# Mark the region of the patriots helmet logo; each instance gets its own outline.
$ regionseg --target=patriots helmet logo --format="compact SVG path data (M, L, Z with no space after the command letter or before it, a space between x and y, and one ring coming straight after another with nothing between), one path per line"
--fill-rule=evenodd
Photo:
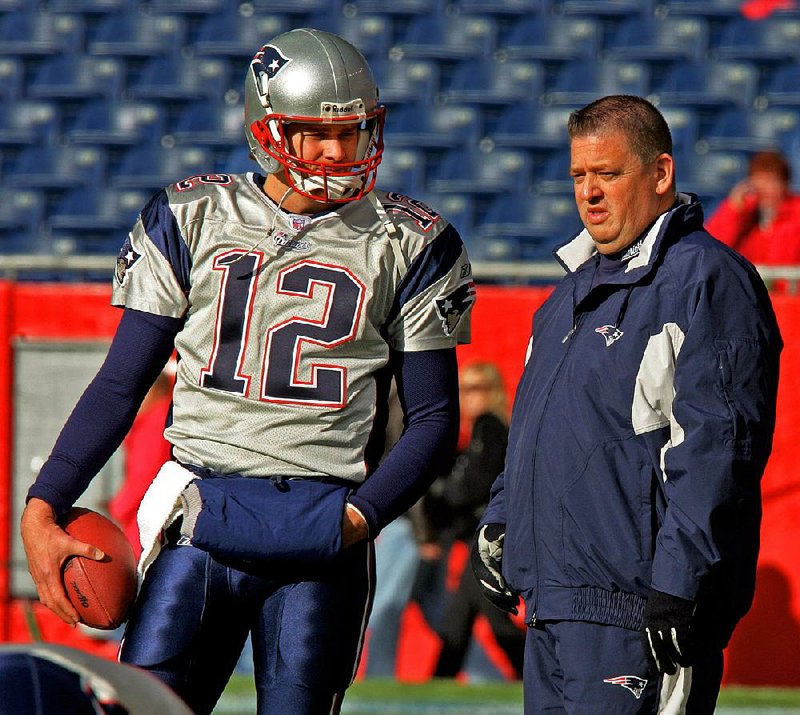
M634 695L637 700L641 697L647 684L648 680L632 675L622 675L604 679L603 682L620 686L629 690Z
M610 347L615 342L621 338L625 333L613 325L604 325L595 329L595 332L601 334L605 339L606 347Z
M142 256L134 250L129 236L123 245L119 255L116 261L115 272L115 278L119 285L123 285L128 273L139 260Z
M446 335L451 336L455 332L462 317L469 309L475 301L475 283L467 280L450 293L434 300L437 312L441 319L443 328Z
M254 56L250 66L252 72L254 77L256 86L263 98L268 96L268 83L291 59L284 56L278 48L272 45L264 45Z

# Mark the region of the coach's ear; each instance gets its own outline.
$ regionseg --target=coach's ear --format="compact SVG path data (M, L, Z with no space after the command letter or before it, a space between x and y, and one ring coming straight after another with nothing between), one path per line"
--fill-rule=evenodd
M663 153L655 159L656 179L656 194L660 196L671 196L674 194L675 180L675 170L673 157L667 153Z

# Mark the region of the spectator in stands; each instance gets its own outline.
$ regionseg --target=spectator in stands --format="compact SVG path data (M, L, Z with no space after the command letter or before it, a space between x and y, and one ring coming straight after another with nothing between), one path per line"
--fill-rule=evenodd
M488 598L499 607L514 612L523 596L528 626L523 674L525 713L579 712L626 713L685 712L700 715L713 714L722 677L724 649L737 623L752 603L759 546L760 480L772 447L781 339L766 287L750 264L707 234L697 198L677 191L670 129L659 111L641 96L605 96L570 114L568 125L574 196L585 230L555 251L567 274L535 314L528 358L516 393L504 472L497 478L472 551L472 564Z
M705 226L708 231L724 243L732 247L755 264L770 265L788 265L800 263L800 196L791 192L791 167L786 158L778 151L762 151L754 154L750 159L747 177L735 185Z
M449 543L455 541L468 542L472 540L480 517L487 505L491 486L497 475L502 471L508 438L508 413L506 393L501 373L492 362L476 362L468 365L461 371L459 387L461 430L467 439L449 475L436 480L423 500L426 511ZM516 673L521 676L525 636L524 629L513 623L509 615L496 608L485 599L471 569L467 568L461 573L456 590L446 601L440 633L442 645L434 675L438 677L454 677L462 670L468 650L476 617L481 614L487 617L496 640L507 656Z

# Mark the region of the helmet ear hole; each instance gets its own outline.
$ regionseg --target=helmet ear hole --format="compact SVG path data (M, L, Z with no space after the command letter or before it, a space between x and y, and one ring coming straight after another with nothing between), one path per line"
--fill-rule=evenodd
M279 35L261 48L252 59L245 80L245 133L252 156L266 173L276 173L284 169L291 175L291 185L295 191L320 201L333 202L356 200L373 189L383 150L383 132L385 109L378 105L378 89L367 61L355 47L337 35L313 29L299 29ZM286 137L285 125L291 122L321 123L327 126L343 123L361 122L364 128L360 134L355 156L346 161L306 161L292 155Z

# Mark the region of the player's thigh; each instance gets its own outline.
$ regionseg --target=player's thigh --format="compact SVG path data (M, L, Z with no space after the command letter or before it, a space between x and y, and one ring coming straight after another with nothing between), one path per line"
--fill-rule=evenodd
M313 577L285 585L266 599L254 629L253 642L256 684L259 695L259 715L314 715L333 712L333 700L346 689L354 678L361 652L374 584L374 555L372 542L365 542L350 547L324 569L316 569Z
M224 688L239 656L250 625L249 610L237 595L229 570L212 559L207 553L188 545L167 545L149 570L133 610L122 644L120 659L148 670L170 686L198 713L209 712Z
M590 623L564 621L544 624L541 629L533 629L529 634L526 646L525 687L526 715L539 712L564 712L572 715L593 714L598 712L624 714L653 713L657 712L658 677L649 659L642 634L638 632L616 627Z

